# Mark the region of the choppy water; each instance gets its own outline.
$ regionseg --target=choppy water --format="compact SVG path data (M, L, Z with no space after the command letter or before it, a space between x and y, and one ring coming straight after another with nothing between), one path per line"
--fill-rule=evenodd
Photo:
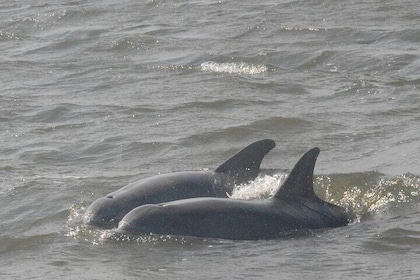
M416 1L209 1L33 1L0 3L0 214L0 279L183 279L193 277L199 279L315 279L418 279L420 254L420 90L420 8ZM322 149L315 170L315 187L320 197L355 210L359 220L349 227L311 232L278 240L248 242L171 238L142 239L116 242L99 242L101 232L83 227L80 215L93 200L130 182L162 172L214 168L235 152L252 142L264 138L273 138L278 146L263 160L263 168L270 171L249 185L240 187L233 195L240 198L264 197L273 191L302 153L317 145Z

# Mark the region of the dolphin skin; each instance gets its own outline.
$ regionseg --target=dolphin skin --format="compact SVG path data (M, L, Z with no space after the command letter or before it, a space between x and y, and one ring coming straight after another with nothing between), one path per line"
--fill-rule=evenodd
M128 212L137 207L146 204L153 204L182 199L198 197L227 197L231 192L235 185L245 183L256 178L260 171L260 165L265 155L275 147L275 142L269 139L265 139L253 143L238 152L222 164L214 171L198 171L176 172L151 177L135 182L131 183L120 189L96 200L88 207L85 213L84 218L86 224L107 229L117 227L119 222Z
M313 172L319 149L314 148L304 154L294 167L286 180L272 197L264 200L256 200L250 201L221 198L194 198L153 205L146 205L138 207L129 212L120 222L116 233L141 235L150 233L157 234L238 240L272 239L292 231L302 229L315 229L337 227L347 225L353 217L345 209L322 200L315 195L313 188Z

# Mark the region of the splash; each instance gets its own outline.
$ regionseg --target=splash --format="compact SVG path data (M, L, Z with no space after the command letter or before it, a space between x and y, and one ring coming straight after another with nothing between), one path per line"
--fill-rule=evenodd
M108 242L132 242L140 244L154 244L163 243L186 244L192 244L192 241L197 238L178 236L153 234L153 233L141 235L134 235L119 233L113 230L103 230L99 235L98 244L102 245Z
M242 184L235 187L230 198L247 200L254 199L264 199L274 195L278 188L283 182L287 176L286 172L281 174L267 175L259 176L253 181L247 184Z
M102 232L101 230L91 228L85 225L83 219L86 207L82 205L72 205L69 209L69 214L68 219L65 225L66 231L66 236L85 241L91 243L95 245L99 245L99 238Z
M268 71L268 70L267 66L263 65L259 65L249 64L243 62L237 63L219 63L211 61L207 61L209 62L203 62L201 65L201 69L202 71L219 73L238 74L242 74L251 75L260 74Z
M363 173L330 175L319 175L314 177L314 190L319 197L324 200L342 207L351 212L356 213L356 223L370 217L383 215L389 211L395 211L400 208L406 207L415 206L420 198L420 177L410 174L406 174L388 178L376 172L367 172ZM287 173L280 173L273 175L265 175L257 177L253 182L236 186L232 193L231 198L248 200L253 199L264 199L272 196L287 177Z
M367 172L362 174L353 174L330 176L323 176L319 177L316 183L320 189L324 191L324 195L328 201L352 210L356 215L359 221L374 216L378 216L386 213L395 211L399 208L405 207L409 207L415 203L420 197L420 178L410 174L406 174L388 178L377 178L378 174L367 175ZM361 181L359 177L364 177ZM335 193L334 197L331 193Z

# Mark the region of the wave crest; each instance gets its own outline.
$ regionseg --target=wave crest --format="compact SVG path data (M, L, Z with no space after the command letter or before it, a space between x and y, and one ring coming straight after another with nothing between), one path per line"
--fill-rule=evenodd
M219 63L211 61L201 63L201 71L220 73L237 74L242 74L251 75L260 74L268 71L268 67L264 65L254 64L248 64L244 62L236 63L235 62L229 63Z

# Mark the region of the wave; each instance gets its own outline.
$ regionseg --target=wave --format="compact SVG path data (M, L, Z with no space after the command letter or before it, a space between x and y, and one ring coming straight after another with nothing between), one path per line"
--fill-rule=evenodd
M166 64L152 65L148 65L147 68L153 70L178 71L200 71L214 73L239 74L237 75L256 75L268 72L269 68L263 64L252 64L243 62L220 63L212 61L205 61L198 65L191 64Z
M237 74L254 75L264 73L268 71L268 67L264 65L260 64L250 64L243 62L221 63L210 61L204 62L200 65L202 71L209 72L220 73Z

